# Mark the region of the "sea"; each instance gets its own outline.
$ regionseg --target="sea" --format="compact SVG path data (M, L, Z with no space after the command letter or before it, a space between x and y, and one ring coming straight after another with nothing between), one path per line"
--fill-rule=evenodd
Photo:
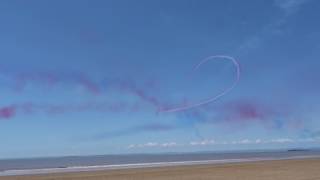
M73 172L92 171L103 170L120 169L135 168L152 167L173 166L184 165L207 164L219 164L223 163L246 162L258 161L275 160L295 159L314 158L320 158L320 150L309 150L293 149L291 150L263 151L243 151L221 152L204 152L182 153L143 154L108 155L80 156L54 157L15 159L6 159L0 160L0 176L26 175L37 174L57 173L64 172Z

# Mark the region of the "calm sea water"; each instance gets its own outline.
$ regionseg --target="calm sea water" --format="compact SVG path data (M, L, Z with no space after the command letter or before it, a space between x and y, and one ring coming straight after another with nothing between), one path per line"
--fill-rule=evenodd
M231 152L225 153L219 152L185 153L157 154L142 154L120 155L110 155L88 156L61 157L47 158L19 159L0 160L0 171L4 172L10 170L17 170L40 169L58 168L81 167L96 166L115 165L138 164L142 164L168 162L209 161L207 160L226 160L226 161L234 159L242 160L259 159L286 159L306 157L320 157L320 150L310 150L306 151L281 151L259 152Z

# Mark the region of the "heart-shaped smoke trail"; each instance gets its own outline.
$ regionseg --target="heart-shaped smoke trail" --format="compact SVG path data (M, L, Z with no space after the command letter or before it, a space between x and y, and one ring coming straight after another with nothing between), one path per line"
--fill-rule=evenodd
M238 62L235 58L229 56L223 55L213 55L215 56L210 56L204 59L198 64L194 67L194 71L197 71L200 67L206 63L211 60L228 60L232 62L236 69L236 77L232 85L229 87L225 89L220 93L214 96L203 100L199 102L196 102L191 104L179 106L171 108L166 108L162 107L158 109L160 109L159 112L177 112L186 110L201 106L215 101L225 95L233 89L234 89L237 84L238 84L240 77L240 66Z

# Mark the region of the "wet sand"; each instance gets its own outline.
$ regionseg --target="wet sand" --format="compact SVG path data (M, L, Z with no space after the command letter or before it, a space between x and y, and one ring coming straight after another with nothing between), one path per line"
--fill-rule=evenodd
M91 172L63 173L40 175L0 177L0 180L44 180L110 180L185 180L320 180L320 159L302 159L298 160L280 160L256 162L236 163L209 165L192 165L169 167L140 168L132 169L111 170Z

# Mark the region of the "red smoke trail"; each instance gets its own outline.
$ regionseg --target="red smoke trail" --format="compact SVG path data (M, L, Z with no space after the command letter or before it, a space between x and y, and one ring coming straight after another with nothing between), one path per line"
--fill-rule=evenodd
M0 108L0 119L9 119L13 117L14 117L14 116L16 113L16 108L13 106L6 106L8 107L4 107Z
M134 81L130 80L123 80L125 81L118 80L114 85L120 90L124 92L126 92L132 94L136 96L142 100L150 104L156 108L163 106L163 105L157 97L149 95L146 91L146 89L153 89L157 86L155 81L148 81L145 83L144 84L142 88L139 88Z
M83 73L67 73L37 72L21 72L17 73L10 71L1 71L0 69L0 75L1 75L9 79L13 84L13 88L18 91L20 92L24 90L27 85L31 84L43 86L51 88L60 84L70 84L77 85L82 87L87 91L91 93L96 95L101 93L101 90L99 86L91 79L85 74Z
M156 96L152 96L146 93L145 89L154 87L155 82L146 83L144 88L138 88L134 83L130 82L124 82L118 81L117 84L120 84L120 88L135 95L141 99L149 103L158 109L160 108L160 112L176 112L185 110L193 108L207 104L215 101L226 94L234 88L237 84L239 80L240 76L240 67L238 62L233 58L228 56L218 55L216 56L211 56L201 61L193 70L196 71L204 64L211 60L223 59L228 60L232 62L236 68L236 78L233 84L228 88L223 91L219 94L215 96L196 103L189 103L187 100L182 106L173 108L169 108L168 105L164 105ZM51 73L22 73L15 77L15 81L23 88L26 84L30 82L45 83L50 85L54 85L58 83L64 83L72 81L72 83L80 84L83 87L90 92L94 94L99 94L101 91L99 86L95 84L92 80L82 73L78 74L63 74L59 76ZM74 106L73 108L60 106L49 105L46 107L41 107L47 112L51 112L62 113L70 111L84 110L115 111L121 111L128 108L126 103L120 104L115 104L109 105L105 105L83 106ZM15 110L8 108L4 108L1 116L8 118L12 117L15 113ZM36 109L31 103L29 106L24 105L23 109L27 109L29 110L24 112L34 112L38 111L39 105ZM138 110L136 104L135 107L130 109Z
M223 107L222 112L225 120L235 122L240 122L261 121L266 121L270 120L271 121L274 117L278 116L282 116L283 115L272 108L257 102L247 101L242 101L244 100L240 101L236 101L229 103L228 103Z
M53 74L49 73L20 73L16 75L15 75L13 80L15 83L15 89L19 91L22 91L28 83L35 83L44 84L49 87L51 87L57 83L59 82L59 78Z
M83 103L79 103L73 104L75 103L65 104L46 104L26 103L16 104L13 106L7 106L0 108L0 119L10 119L19 114L24 115L30 115L34 114L41 113L49 115L58 115L68 113L78 113L87 112L114 113L127 113L138 112L142 110L141 105L136 103L130 104L122 102L85 102Z
M189 111L185 111L178 113L178 114L186 125L203 124L210 124L221 125L229 128L234 126L236 127L240 126L242 127L246 127L251 124L260 125L266 129L279 130L283 129L292 130L298 130L303 128L303 121L301 121L302 118L298 119L299 115L295 113L296 110L283 104L269 104L264 102L260 102L256 100L242 99L221 104L217 104L214 106L206 106L205 108L201 108L193 109Z
M236 86L239 81L240 77L240 66L239 64L233 57L221 55L214 55L216 56L211 56L206 58L200 62L196 67L195 65L194 71L197 71L202 65L206 63L210 60L225 59L231 61L236 68L236 78L233 84L228 88L227 88L217 95L201 101L199 102L194 103L190 104L184 104L184 105L172 108L168 108L162 107L160 108L160 112L175 112L182 111L190 109L204 105L215 101L225 95L229 92Z
M79 84L80 84L84 87L90 92L93 94L97 95L101 93L100 90L100 88L91 80L85 76L84 75L80 75L82 76L79 76L78 80Z

